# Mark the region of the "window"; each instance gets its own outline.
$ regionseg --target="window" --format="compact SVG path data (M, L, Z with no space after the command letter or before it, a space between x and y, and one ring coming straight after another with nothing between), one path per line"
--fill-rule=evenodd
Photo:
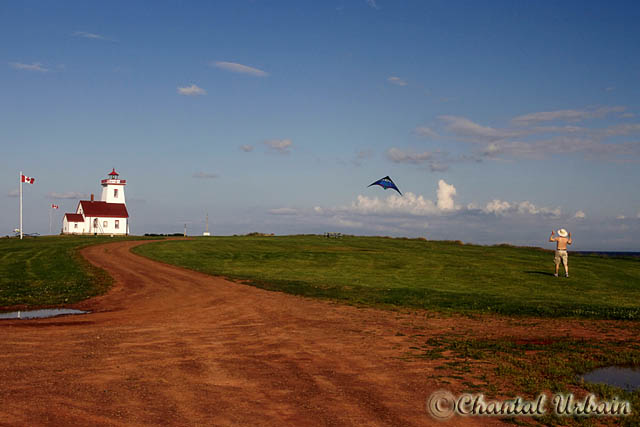
M114 198L118 198L118 189L114 189Z
M74 223L74 228L77 229L78 228L78 224L76 223Z
M106 228L108 227L108 221L103 221L103 227Z
M98 226L98 220L96 217L93 222L94 229L95 228L99 227Z
M115 229L119 229L119 220L115 220Z

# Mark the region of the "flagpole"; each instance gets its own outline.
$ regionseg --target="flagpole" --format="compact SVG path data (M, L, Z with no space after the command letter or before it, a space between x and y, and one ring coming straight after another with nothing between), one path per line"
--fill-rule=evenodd
M53 233L52 232L52 216L53 206L50 207L49 217L50 221L49 234Z
M20 202L20 238L22 241L23 237L23 203L22 196L23 198L22 185L22 171L20 171L19 182L19 186L20 186L19 190Z

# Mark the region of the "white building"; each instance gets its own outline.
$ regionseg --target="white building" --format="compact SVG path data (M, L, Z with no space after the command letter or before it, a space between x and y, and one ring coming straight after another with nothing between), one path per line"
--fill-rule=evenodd
M129 235L129 215L126 207L124 189L127 180L118 179L119 175L114 168L107 178L100 181L103 188L100 201L95 201L93 193L89 201L84 200L79 202L75 213L66 213L63 220L62 234L121 235Z

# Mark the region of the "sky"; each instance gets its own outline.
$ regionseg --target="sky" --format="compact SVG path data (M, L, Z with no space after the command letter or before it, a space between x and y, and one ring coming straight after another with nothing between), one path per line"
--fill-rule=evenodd
M636 2L547 1L519 2L349 0L307 1L231 1L67 2L0 1L0 236L18 227L18 172L37 178L24 188L24 231L48 234L50 204L56 203L53 231L59 232L64 212L74 212L79 200L101 192L100 182L113 167L127 180L126 194L132 234L182 232L185 223L191 235L204 232L206 213L214 236L258 232L282 234L340 232L348 234L402 236L486 244L502 243L547 247L550 230L563 227L572 232L575 250L640 251L640 55L640 5ZM389 175L404 195L368 184Z

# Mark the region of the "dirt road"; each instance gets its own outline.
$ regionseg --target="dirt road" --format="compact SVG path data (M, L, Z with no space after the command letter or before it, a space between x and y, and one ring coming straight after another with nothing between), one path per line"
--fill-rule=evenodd
M116 284L108 294L79 304L76 308L93 310L93 314L34 320L0 321L0 425L410 425L503 425L497 420L456 417L444 423L431 419L425 410L425 399L440 386L435 368L440 362L406 357L413 334L441 334L454 329L475 327L472 318L430 317L422 313L404 313L358 308L270 292L148 260L129 252L130 247L145 243L128 241L85 248L81 254L113 276Z

